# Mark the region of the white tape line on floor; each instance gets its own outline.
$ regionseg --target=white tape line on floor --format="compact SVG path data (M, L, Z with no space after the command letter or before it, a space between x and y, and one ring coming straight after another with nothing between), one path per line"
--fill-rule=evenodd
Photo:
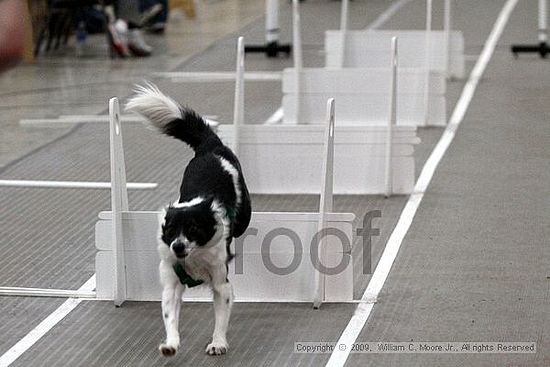
M45 319L26 335L0 357L0 367L8 367L52 329L56 325L72 311L82 302L82 299L73 298L69 298ZM96 279L95 274L78 290L84 292L90 292L95 289Z
M518 0L508 0L502 9L485 44L482 52L463 90L460 98L456 105L448 125L439 141L424 166L415 187L415 193L410 196L397 224L388 241L379 262L361 300L376 299L388 276L403 240L410 226L427 188L440 161L454 138L457 129L462 121L475 92L477 86L489 62L500 37ZM345 350L335 349L326 365L332 367L344 366L353 344L363 329L372 311L374 304L366 304L362 303L357 308L337 343L346 345Z

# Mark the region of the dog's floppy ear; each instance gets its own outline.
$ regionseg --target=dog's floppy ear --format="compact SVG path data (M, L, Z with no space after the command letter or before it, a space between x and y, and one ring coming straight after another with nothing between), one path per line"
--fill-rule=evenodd
M161 221L161 228L164 229L168 215L169 211L173 209L175 209L174 208L173 204L169 204L160 209L162 218Z

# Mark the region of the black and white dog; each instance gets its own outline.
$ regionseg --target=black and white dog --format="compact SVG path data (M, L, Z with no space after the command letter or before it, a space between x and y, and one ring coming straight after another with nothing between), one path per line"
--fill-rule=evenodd
M206 346L206 353L213 355L225 354L228 348L226 336L233 300L233 290L228 278L228 263L232 257L229 247L233 238L241 236L248 227L251 216L251 205L249 195L238 159L232 151L224 145L202 117L192 110L182 107L152 84L136 88L136 94L126 103L126 110L135 112L145 117L154 129L187 143L195 152L195 156L186 167L180 189L179 200L165 209L158 249L160 256L160 280L163 287L162 300L162 314L167 335L166 341L159 346L160 353L166 357L175 355L180 345L178 325L182 294L186 285L191 287L203 283L208 283L212 287L215 316L215 326L211 342Z

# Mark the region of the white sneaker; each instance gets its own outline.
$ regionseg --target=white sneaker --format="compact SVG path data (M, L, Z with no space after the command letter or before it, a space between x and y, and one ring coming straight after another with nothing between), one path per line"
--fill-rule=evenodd
M140 30L138 29L131 29L128 33L128 47L131 53L135 56L139 57L150 56L152 52L153 48L146 43Z
M108 28L110 39L112 43L112 48L116 51L117 55L123 58L129 56L128 45L128 27L126 23L121 20L116 20L118 21L108 23Z

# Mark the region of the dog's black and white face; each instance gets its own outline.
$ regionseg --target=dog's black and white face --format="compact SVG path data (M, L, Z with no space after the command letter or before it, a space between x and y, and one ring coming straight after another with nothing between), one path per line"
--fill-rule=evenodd
M161 238L164 243L169 246L172 253L178 258L183 258L190 255L196 248L204 248L218 243L221 238L220 223L217 214L212 208L212 200L205 200L201 198L197 198L185 203L170 205L166 210L164 221L161 228L162 232Z

